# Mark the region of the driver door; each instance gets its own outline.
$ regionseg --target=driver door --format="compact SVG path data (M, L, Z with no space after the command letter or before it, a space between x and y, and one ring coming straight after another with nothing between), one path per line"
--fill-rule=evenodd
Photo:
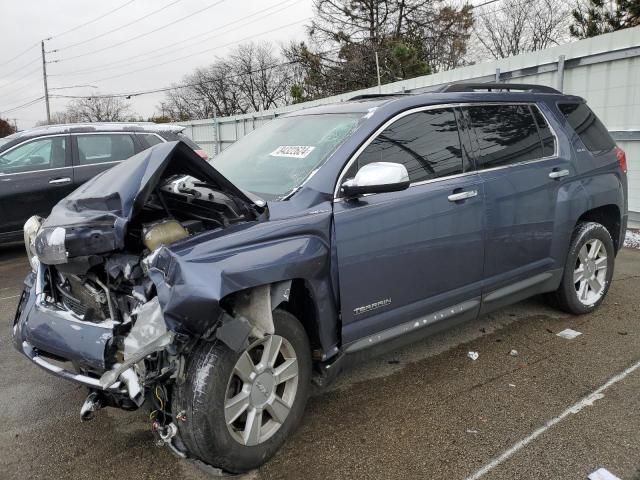
M54 205L73 190L73 175L70 158L69 135L56 135L28 140L0 154L0 236L18 235L21 231L24 223L31 215L47 216Z
M483 265L483 221L484 195L480 177L471 169L465 147L469 144L466 130L458 128L462 118L451 108L422 108L412 113L401 114L356 154L356 159L339 182L353 176L364 165L374 162L393 162L405 165L412 185L404 191L371 194L352 199L340 198L334 203L334 222L344 343L366 347L406 331L457 316L475 317L479 311Z

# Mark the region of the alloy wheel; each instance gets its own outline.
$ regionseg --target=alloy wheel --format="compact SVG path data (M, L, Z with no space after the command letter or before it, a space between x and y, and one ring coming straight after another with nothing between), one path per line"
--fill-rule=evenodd
M598 239L591 239L584 244L579 251L576 261L576 267L573 274L573 280L578 300L583 304L589 306L595 304L601 297L605 290L608 266L608 262L606 249L602 241Z
M298 387L298 362L295 351L288 340L278 335L270 335L250 345L240 356L235 365L227 386L225 398L225 420L230 434L239 443L246 446L255 446L267 440L278 431L288 416L295 400Z

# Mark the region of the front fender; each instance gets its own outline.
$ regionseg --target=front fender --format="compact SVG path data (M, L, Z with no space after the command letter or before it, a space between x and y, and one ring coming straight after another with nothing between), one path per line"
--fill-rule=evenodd
M146 259L149 276L155 285L167 325L173 331L190 335L202 335L214 325L223 313L219 302L232 293L285 280L303 279L311 291L315 302L322 346L327 351L336 344L336 305L330 281L329 268L330 256L328 243L319 236L311 234L275 238L210 252L201 245L197 253L192 250L182 254L162 246Z

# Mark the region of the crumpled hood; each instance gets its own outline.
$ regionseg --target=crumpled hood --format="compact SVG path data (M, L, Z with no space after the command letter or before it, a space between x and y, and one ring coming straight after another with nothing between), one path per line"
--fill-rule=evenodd
M159 144L128 159L88 181L58 203L44 222L41 231L55 227L67 227L67 246L74 243L72 237L82 238L86 244L81 252L73 252L71 248L68 255L106 252L123 247L127 224L142 208L151 193L162 180L175 175L188 175L212 185L235 201L243 209L253 209L256 205L249 197L200 157L185 143L179 141Z

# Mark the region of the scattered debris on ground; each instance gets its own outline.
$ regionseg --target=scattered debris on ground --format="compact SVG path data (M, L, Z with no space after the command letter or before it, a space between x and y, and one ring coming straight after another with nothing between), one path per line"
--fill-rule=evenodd
M566 329L556 334L558 336L566 339L571 340L582 334L582 333L569 328Z
M599 469L595 471L588 475L588 479L591 480L621 480L616 476L604 468L599 468Z
M640 230L631 230L627 229L624 245L625 247L632 248L640 249Z
M479 353L474 351L469 351L467 355L468 357L469 358L474 361L478 359L479 357Z
M513 357L517 357L519 354L518 350L512 349L509 354L509 355Z

